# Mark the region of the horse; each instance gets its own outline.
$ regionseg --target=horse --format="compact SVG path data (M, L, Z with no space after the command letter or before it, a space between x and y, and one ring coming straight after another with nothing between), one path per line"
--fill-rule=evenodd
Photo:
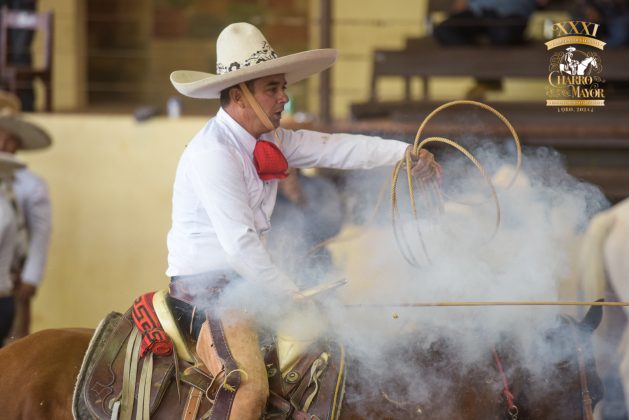
M348 384L344 406L344 413L347 419L373 418L384 419L443 419L447 418L466 419L515 419L519 418L552 420L567 419L588 419L586 406L593 405L602 397L602 386L592 359L589 337L600 321L601 311L599 307L588 313L582 322L578 323L567 317L562 317L559 324L541 336L557 359L525 363L525 350L512 335L506 332L487 354L472 363L461 356L462 348L449 336L433 341L426 349L421 333L410 348L394 348L386 357L390 360L407 360L406 366L386 373L371 374L377 369L358 360L349 363L355 370L348 372L348 378L378 377L378 387L366 381L354 381ZM427 390L420 386L422 382L432 384ZM574 327L576 335L571 332Z
M589 299L604 296L614 300L629 301L629 289L626 284L629 273L629 208L629 198L596 215L591 221L581 240L577 269L580 283L577 288L580 298ZM610 394L617 390L616 401L604 400L603 409L618 410L629 412L629 353L627 349L629 338L628 308L608 308L604 315L601 330L594 336L595 356L602 376L610 378ZM607 403L616 404L624 399L626 407L607 407Z
M588 76L592 71L591 67L597 69L598 69L598 61L596 57L586 57L583 61L573 60L577 62L576 69L571 68L561 62L560 66L560 72L563 72L574 75L586 75L586 70ZM575 71L576 70L576 73L572 73Z
M386 358L373 365L354 358L347 376L345 391L345 401L340 414L340 419L397 419L401 418L436 419L445 418L478 419L522 418L533 419L587 419L588 406L596 404L602 394L601 384L594 366L589 343L591 334L600 321L601 313L600 307L594 307L580 323L565 317L554 330L546 331L543 336L553 350L552 354L564 355L540 370L542 375L527 368L522 361L522 350L507 336L502 338L482 362L467 365L460 357L459 348L446 338L433 341L427 349L421 336L417 336L411 346L405 349L392 347ZM76 379L93 331L77 329L56 329L37 332L0 349L0 407L5 418L52 419L72 419L72 397ZM417 381L428 381L429 377L441 384L427 394L417 393ZM404 371L388 370L387 360L406 360ZM376 383L360 380L379 370L381 380Z
M591 71L591 70L590 66L596 69L598 68L598 62L596 58L597 57L587 57L578 64L577 69L577 75L586 75L586 70L588 75L589 75Z
M72 419L72 393L86 351L94 331L89 329L47 329L24 337L0 349L0 408L5 418L16 419Z

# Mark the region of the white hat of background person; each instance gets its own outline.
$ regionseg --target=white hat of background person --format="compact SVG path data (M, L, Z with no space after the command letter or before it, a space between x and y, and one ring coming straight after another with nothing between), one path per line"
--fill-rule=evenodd
M570 46L566 48L566 51L568 51L572 52L576 50L576 48L572 46Z
M15 136L20 142L19 149L41 149L50 146L52 142L50 137L44 130L32 123L25 120L19 115L21 106L21 103L18 97L8 92L0 91L0 128L9 132Z
M258 28L248 23L233 23L222 30L217 40L217 57L216 74L194 71L181 70L172 72L170 79L175 88L185 96L196 98L214 99L220 97L220 92L225 89L247 81L276 74L284 74L288 84L294 83L329 68L335 61L337 54L335 49L319 49L306 51L281 57L277 55Z
M26 167L26 164L18 159L15 155L5 152L0 152L0 177L10 175L16 170L22 168Z

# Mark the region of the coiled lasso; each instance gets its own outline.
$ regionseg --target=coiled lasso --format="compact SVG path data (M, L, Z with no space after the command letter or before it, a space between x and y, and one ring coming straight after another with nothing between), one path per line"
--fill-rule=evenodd
M394 235L400 251L407 262L414 266L420 266L414 256L408 243L402 239L397 222L399 214L398 204L397 183L401 170L405 168L411 207L414 220L418 221L417 209L413 192L414 185L411 173L411 153L417 157L426 144L437 142L446 144L458 150L470 160L480 172L490 189L496 210L496 222L494 231L491 236L495 235L500 223L500 209L495 189L485 170L478 160L465 148L452 140L441 137L430 137L420 141L421 135L430 120L446 108L462 105L472 105L489 111L498 117L508 128L516 145L517 159L516 168L513 175L507 186L510 187L517 177L521 166L521 146L519 138L511 123L498 111L488 105L479 102L468 100L458 100L443 104L431 112L422 122L417 131L412 149L407 151L405 155L395 166L393 171L390 185L391 189L391 210ZM429 198L432 202L428 205L437 206L440 210L443 206L443 195L436 180L432 179L427 183L420 180L419 188L430 193ZM342 238L336 237L325 240L311 248L302 258L307 258L328 244L353 239L361 233ZM374 209L366 224L370 224L375 219L384 200L386 189L389 184L385 183L381 189ZM430 261L426 247L417 222L416 224L419 237L426 259Z
M408 184L409 198L413 219L416 225L418 235L426 260L430 261L426 245L419 227L417 209L414 194L414 181L411 173L412 161L412 156L419 156L422 149L429 143L441 143L451 146L460 152L473 163L480 173L490 189L492 198L495 204L496 216L496 222L491 238L495 235L500 224L500 208L498 198L494 187L482 164L465 148L452 140L442 137L431 137L421 140L421 136L429 121L444 109L462 105L469 105L478 107L489 111L496 116L507 126L516 145L516 167L512 178L507 185L507 189L511 186L519 174L522 160L521 146L519 138L511 123L498 111L490 106L479 102L468 100L458 100L443 104L431 112L422 122L416 134L412 149L408 149L404 157L394 167L391 180L391 208L393 231L400 251L407 262L416 268L420 265L414 255L408 242L403 239L402 231L398 227L397 220L399 216L397 185L401 170L406 168L406 179ZM443 195L435 177L430 180L419 180L419 189L429 193L427 206L443 210Z

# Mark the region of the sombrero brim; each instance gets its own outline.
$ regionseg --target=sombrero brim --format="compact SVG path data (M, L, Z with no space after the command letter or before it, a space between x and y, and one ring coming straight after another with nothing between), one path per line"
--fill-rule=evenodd
M20 142L20 149L24 149L29 150L45 148L51 145L51 138L44 130L34 124L17 117L8 116L0 117L0 127L8 131L18 138Z
M249 80L276 74L284 74L288 84L295 83L330 67L336 59L337 53L335 49L317 49L280 57L219 75L203 72L182 70L171 73L170 79L174 87L183 95L194 98L215 99L220 97L220 92L227 88Z
M14 115L20 112L21 106L21 102L19 98L15 95L9 92L4 91L0 91L0 110L2 113L2 115Z
M20 160L12 154L4 152L0 152L0 174L4 174L11 173L16 170L22 168L26 167L26 164Z

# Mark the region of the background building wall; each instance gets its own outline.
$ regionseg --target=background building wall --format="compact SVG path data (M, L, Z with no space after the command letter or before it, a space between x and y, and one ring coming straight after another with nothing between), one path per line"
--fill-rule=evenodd
M140 293L167 287L166 266L166 236L170 223L172 185L179 156L188 141L205 123L206 118L186 118L177 120L157 119L138 125L131 117L109 115L31 115L31 120L46 128L55 141L49 150L20 154L31 169L48 181L53 209L53 230L48 265L43 283L34 302L33 329L79 326L93 327L111 310L124 311Z
M168 81L169 74L175 69L190 69L213 72L216 59L215 43L218 32L228 24L239 21L248 21L260 27L276 50L283 55L309 48L319 48L320 0L145 0L130 2L119 0L104 1L98 0L40 0L39 11L53 10L55 14L55 62L54 66L55 110L128 111L140 105L151 105L163 111L167 98L177 94ZM391 0L385 4L355 0L332 1L332 43L339 51L339 58L332 71L332 109L335 118L348 117L350 103L368 100L374 49L402 49L407 38L423 36L428 33L427 15L437 22L444 17L443 13L428 13L428 0ZM507 80L502 93L490 93L489 100L543 100L544 80ZM430 83L435 100L459 99L474 82L473 78L433 78ZM318 84L316 76L308 82L291 87L290 92L294 100L294 110L318 114ZM378 83L379 96L384 100L395 100L403 97L403 82L398 78L386 78ZM546 11L534 13L529 26L529 36L540 37L544 20L549 17L560 20L566 17L565 13ZM215 104L182 97L184 113L210 115L216 108ZM413 80L412 89L414 96L420 98L421 80ZM35 39L36 60L40 57L41 39ZM44 98L38 95L39 105Z
M348 108L351 103L368 99L371 74L372 52L377 48L402 49L406 38L420 36L426 32L425 23L427 0L392 0L387 2L385 7L382 2L367 2L356 0L333 1L332 18L332 47L339 49L339 57L332 71L332 109L335 118L342 118L348 116ZM319 48L320 0L312 0L310 4L310 48ZM403 85L400 80L385 80L379 87L382 99L394 99L403 96ZM310 110L316 112L318 105L318 84L315 80L311 85Z
M354 0L332 1L332 47L339 49L339 57L332 71L332 107L333 117L341 119L349 117L349 106L355 102L363 102L368 100L372 71L373 51L377 49L403 49L407 38L429 36L430 30L428 22L437 23L447 17L444 11L428 11L428 0L390 0L385 3ZM541 79L506 79L502 92L489 92L487 100L543 101L545 81ZM435 77L430 80L431 100L444 101L462 98L467 90L476 83L472 77ZM556 21L566 20L569 13L553 10L535 12L531 17L527 31L528 37L541 39L544 20L550 18ZM378 95L380 100L401 100L404 96L404 85L401 78L391 77L382 79L378 84ZM310 48L319 48L320 0L311 0L309 4ZM315 77L309 86L309 111L318 112L318 83ZM416 77L411 84L413 97L421 99L421 81Z
M45 12L52 10L54 14L54 47L53 80L54 100L53 109L59 111L82 109L86 104L86 27L85 2L80 0L39 0L38 5L38 11ZM33 50L35 63L41 62L43 47L43 37L37 36L34 41ZM42 109L44 97L41 86L36 83L36 109Z

